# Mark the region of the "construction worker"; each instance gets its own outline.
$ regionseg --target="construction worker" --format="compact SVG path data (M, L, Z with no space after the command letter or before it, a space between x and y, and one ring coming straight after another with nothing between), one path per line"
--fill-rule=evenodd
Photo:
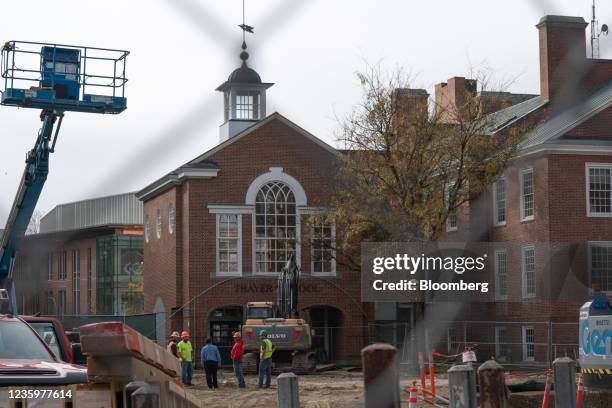
M201 363L204 369L205 373L206 381L209 389L214 389L218 388L217 375L217 371L221 363L221 358L220 353L217 346L213 344L211 339L207 337L205 346L201 349Z
M182 340L178 344L178 351L179 357L181 361L182 377L182 381L184 385L188 386L192 386L193 362L193 350L192 345L190 341L190 334L186 331L182 331L181 336Z
M171 333L168 344L167 345L166 350L176 357L179 358L177 345L180 340L180 336L178 332L176 331L175 331Z
M243 371L243 365L242 361L244 353L244 344L240 332L234 332L233 337L235 342L231 350L231 354L230 354L233 365L234 372L237 380L239 388L245 388L246 386Z
M259 334L261 339L260 352L259 375L258 388L270 388L271 383L272 365L273 343L268 337L268 332L265 330L261 330ZM265 377L265 386L264 383L264 375Z

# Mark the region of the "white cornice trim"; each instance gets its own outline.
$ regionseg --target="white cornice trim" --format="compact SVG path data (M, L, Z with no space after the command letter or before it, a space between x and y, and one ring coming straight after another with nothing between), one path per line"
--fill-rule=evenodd
M590 145L578 145L556 144L544 144L532 147L519 152L516 158L522 158L535 155L550 154L566 154L589 155L601 155L605 156L612 155L612 146Z
M253 214L255 210L255 206L245 205L231 205L215 204L211 204L207 206L209 213L215 214L219 213L226 214Z
M138 199L144 201L172 187L180 184L183 180L191 178L199 178L204 179L217 177L218 173L218 169L186 169L177 174L169 174L160 179L164 181L157 185L151 185L147 187L135 194Z

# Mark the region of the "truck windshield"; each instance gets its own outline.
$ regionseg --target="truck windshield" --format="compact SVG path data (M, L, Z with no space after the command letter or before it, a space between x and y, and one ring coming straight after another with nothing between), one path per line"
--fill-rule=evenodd
M247 314L248 314L247 318L252 319L263 319L272 318L273 316L272 309L267 307L251 307L250 309L249 307Z
M54 328L51 323L43 322L30 322L29 324L33 327L38 334L45 342L58 358L62 358L61 353L59 342Z
M18 359L39 360L53 362L54 360L50 352L46 349L42 343L25 323L18 321L0 321L0 359Z

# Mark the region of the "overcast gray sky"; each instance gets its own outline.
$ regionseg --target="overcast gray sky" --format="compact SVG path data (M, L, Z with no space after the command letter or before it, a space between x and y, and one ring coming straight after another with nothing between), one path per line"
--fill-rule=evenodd
M62 203L138 189L218 143L218 127L222 121L222 98L215 90L239 64L242 11L242 0L107 0L100 2L57 0L50 3L31 0L2 3L1 9L0 41L27 40L126 49L132 51L127 63L128 85L128 109L118 117L67 112L56 151L52 158L50 174L38 206L43 213ZM364 69L364 61L381 63L389 69L399 66L412 73L414 87L423 87L433 94L433 85L452 76L467 76L471 67L489 68L499 80L514 79L510 91L539 93L537 21L544 14L576 15L590 20L590 0L447 0L443 1L357 0L247 0L247 23L255 26L255 34L248 37L251 66L258 71L264 81L277 83L268 92L268 114L277 111L330 144L335 144L336 116L346 114L359 99L360 91L354 72ZM2 229L23 169L26 150L31 148L40 125L38 111L0 106L0 225ZM599 0L599 23L612 23L612 3ZM602 37L602 58L612 58L612 38Z

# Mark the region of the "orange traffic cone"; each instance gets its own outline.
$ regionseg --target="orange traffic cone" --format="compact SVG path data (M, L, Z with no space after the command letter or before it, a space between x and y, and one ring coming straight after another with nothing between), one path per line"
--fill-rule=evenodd
M547 408L549 407L550 397L550 393L552 382L552 371L550 368L548 371L547 369L547 374L545 387L543 400L542 404L542 408Z
M418 390L416 385L416 381L412 381L412 386L410 389L410 393L408 403L409 401L409 408L417 408L418 398L417 394Z
M577 408L581 408L582 407L583 393L583 374L579 372L578 376L577 389L576 402L576 406Z

